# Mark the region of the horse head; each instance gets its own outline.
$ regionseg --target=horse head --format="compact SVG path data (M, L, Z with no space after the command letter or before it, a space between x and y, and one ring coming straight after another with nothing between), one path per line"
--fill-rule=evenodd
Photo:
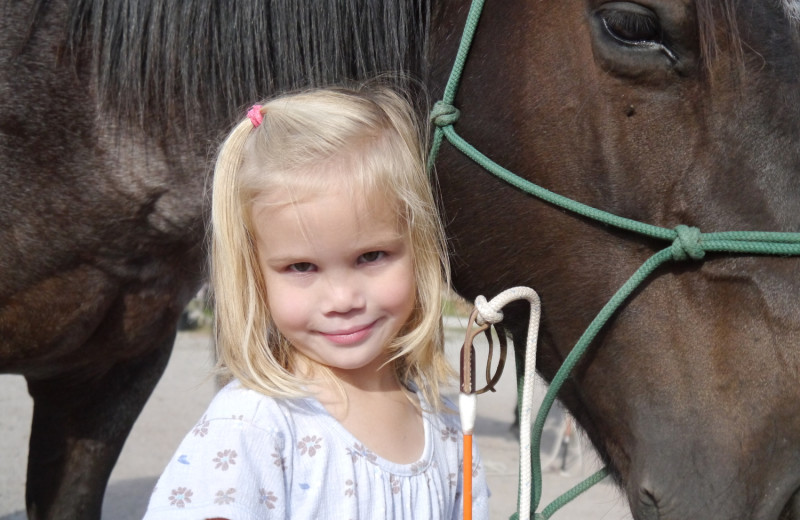
M800 231L800 8L795 0L639 0L590 2L495 2L485 7L455 102L462 112L456 131L494 161L551 191L620 216L666 228L687 225L704 231ZM800 259L704 252L700 243L697 260L660 266L611 318L559 394L581 424L627 494L635 519L800 519ZM466 297L490 296L515 285L531 285L541 294L543 312L538 367L550 379L586 327L615 291L665 243L601 224L533 198L491 176L445 144L437 169L448 232L453 241L454 286ZM443 85L457 42L451 37L434 37L433 83ZM467 10L443 4L434 14L434 24L444 36L460 30ZM523 344L525 309L510 309L506 317L517 345Z

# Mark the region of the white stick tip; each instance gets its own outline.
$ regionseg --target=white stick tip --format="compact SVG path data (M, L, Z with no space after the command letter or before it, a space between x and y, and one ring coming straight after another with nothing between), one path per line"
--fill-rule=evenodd
M473 393L471 394L459 393L459 408L461 421L462 431L465 434L472 434L476 420L477 408L477 395Z

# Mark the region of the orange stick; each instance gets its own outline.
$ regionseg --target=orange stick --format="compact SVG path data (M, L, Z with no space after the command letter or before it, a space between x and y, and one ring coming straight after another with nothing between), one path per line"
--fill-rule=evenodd
M472 520L472 434L464 434L463 439L463 520Z

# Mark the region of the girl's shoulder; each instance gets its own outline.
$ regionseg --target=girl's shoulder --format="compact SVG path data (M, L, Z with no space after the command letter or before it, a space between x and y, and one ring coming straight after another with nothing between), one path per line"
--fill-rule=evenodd
M294 406L285 400L268 396L244 386L237 380L232 380L217 393L209 405L202 419L207 422L223 422L232 421L238 423L245 423L252 427L270 431L281 430L292 430L292 418Z
M457 407L452 400L445 396L440 396L439 407L432 407L425 402L420 394L420 402L423 407L423 414L433 423L440 428L450 430L455 429L460 431L460 417Z
M426 401L424 395L420 392L416 392L421 406L425 409L430 410L433 414L444 417L447 416L458 416L458 409L455 403L447 395L442 395L439 397L438 406L433 406Z

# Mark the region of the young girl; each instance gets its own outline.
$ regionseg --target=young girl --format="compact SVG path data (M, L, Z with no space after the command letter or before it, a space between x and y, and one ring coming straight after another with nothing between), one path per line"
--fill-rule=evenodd
M461 447L458 417L439 395L440 386L451 374L444 355L440 297L448 282L444 239L424 165L424 152L410 105L386 88L365 86L357 89L325 89L284 96L254 107L224 141L215 168L212 209L212 282L215 293L217 338L220 362L235 378L217 395L196 427L187 435L161 477L151 499L146 519L415 519L461 518ZM477 452L473 469L473 518L488 518L488 489Z

